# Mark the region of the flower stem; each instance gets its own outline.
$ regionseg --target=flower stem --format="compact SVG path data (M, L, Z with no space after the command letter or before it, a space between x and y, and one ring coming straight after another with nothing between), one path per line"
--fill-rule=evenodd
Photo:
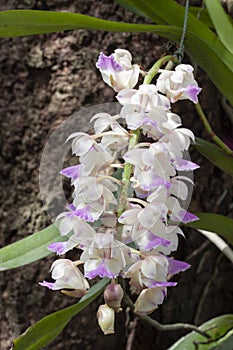
M160 331L173 331L182 329L185 330L191 330L196 332L209 339L210 339L210 336L206 332L201 330L201 329L194 325L186 323L182 323L166 324L164 325L155 320L148 316L144 316L140 315L137 314L137 317L143 321L149 324ZM127 306L133 311L134 311L134 305L132 301L129 296L125 293L124 294L124 300Z
M130 179L132 172L133 168L133 164L125 163L122 179L123 185L120 193L118 209L117 216L120 217L120 215L124 212L126 208L128 203L127 201L129 184L130 184ZM132 131L131 136L129 141L129 145L128 150L130 150L135 147L135 146L138 142L140 132L140 128L136 129L137 130Z
M120 216L125 210L127 206L128 189L130 184L130 179L133 169L133 165L128 163L125 163L122 178L123 185L120 194L119 198L119 202L117 216L120 217ZM149 70L144 79L143 84L150 84L153 78L155 77L159 70L161 66L168 62L173 63L171 62L178 63L178 58L172 55L168 55L161 58L157 61L155 63L150 70ZM132 131L130 135L129 145L128 150L132 149L137 145L140 134L140 128L137 129Z
M139 316L141 315L137 316L143 321L144 321L157 329L161 331L174 331L184 329L182 330L187 330L194 331L209 339L212 338L206 332L201 330L196 326L191 324L185 323L164 324L162 324L148 316Z
M144 84L150 84L152 80L157 74L162 65L166 63L167 62L172 61L170 62L178 63L178 58L173 55L168 55L161 58L157 61L155 63L152 67L148 72L144 79Z
M198 102L195 106L197 112L207 132L213 141L220 147L228 154L233 155L233 150L230 149L215 133L210 125L208 121L200 104Z

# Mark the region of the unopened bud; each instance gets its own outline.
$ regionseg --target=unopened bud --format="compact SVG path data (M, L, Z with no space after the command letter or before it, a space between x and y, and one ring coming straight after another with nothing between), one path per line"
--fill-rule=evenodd
M124 293L122 288L120 285L120 284L111 283L105 288L104 295L104 299L107 305L113 309L114 309L115 312L117 312L121 311L121 303L123 296Z
M114 329L115 313L113 309L111 308L106 304L102 305L100 305L98 310L97 313L97 317L98 323L101 329L105 335L112 334L114 333Z

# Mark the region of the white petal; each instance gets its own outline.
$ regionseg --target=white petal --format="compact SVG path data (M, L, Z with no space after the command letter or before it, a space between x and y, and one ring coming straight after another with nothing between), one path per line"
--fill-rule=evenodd
M131 104L131 100L132 96L138 91L135 89L122 89L117 95L116 97L117 99L120 103L120 104L124 105Z

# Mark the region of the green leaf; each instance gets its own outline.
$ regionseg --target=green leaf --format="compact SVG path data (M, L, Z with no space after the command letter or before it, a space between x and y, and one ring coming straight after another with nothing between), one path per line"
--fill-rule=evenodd
M213 232L218 234L227 240L232 244L233 244L233 219L230 218L219 214L207 213L202 212L200 213L195 213L199 219L199 220L183 225L185 226L208 231Z
M58 230L55 225L50 225L50 226L19 241L11 244L5 247L0 249L0 271L16 268L30 263L36 261L45 257L51 253L47 247L50 244L57 241L64 241L68 239L61 236Z
M109 282L109 278L104 278L92 287L84 297L76 304L64 309L51 314L43 318L39 321L27 329L26 332L14 340L12 350L38 350L47 345L59 335L64 328L72 318L80 312L88 305L98 297L104 289Z
M193 331L180 339L167 350L225 350L229 350L233 349L233 314L227 314L212 319L198 327L202 330L207 332L211 337L210 341L206 339L201 335Z
M211 19L214 25L216 31L220 39L227 49L233 54L233 39L232 41L233 33L233 27L232 23L230 19L225 12L219 0L204 0L204 2L206 6Z
M139 16L143 17L147 17L144 12L140 10L136 7L132 5L127 3L127 1L123 0L116 0L117 3L121 6L133 13L137 14Z
M213 24L209 15L207 11L204 7L192 6L189 7L189 12L193 14L196 18L200 20L204 23L210 28L213 28ZM116 1L119 5L132 12L133 13L137 14L139 16L148 18L148 16L141 10L135 6L129 3L129 1L125 0L116 0ZM155 21L155 17L154 16L154 20L156 23L165 23L165 22L161 17L157 16L157 20Z
M225 172L230 175L233 176L233 157L227 154L219 147L206 141L199 138L196 138L195 148L205 157L212 162L212 163Z
M205 23L208 27L213 28L213 24L207 11L204 7L192 6L189 7L189 12L191 13L198 19ZM116 1L119 5L132 12L142 17L144 17L148 18L148 16L141 10L135 6L129 3L129 1L125 0L116 0ZM156 23L164 23L164 20L160 17L158 15Z
M190 6L189 9L190 13L194 16L199 20L200 20L206 25L210 28L212 28L214 27L210 17L206 9L196 6Z
M48 33L59 31L76 29L99 30L118 32L153 32L177 43L180 39L182 31L184 12L184 7L177 5L175 1L169 0L164 1L158 0L151 2L151 0L124 0L125 2L138 8L148 16L156 21L160 23L166 23L169 25L151 25L133 24L118 22L113 22L80 14L48 11L28 10L18 10L4 11L0 12L0 37L10 37ZM208 27L194 16L190 13L188 28L185 43L186 52L191 55L194 59L207 73L218 88L233 106L233 70L232 55Z
M14 37L38 34L50 33L60 31L78 29L111 31L116 32L151 32L156 31L156 26L154 25L132 24L105 20L81 14L65 12L44 11L34 10L11 10L9 11L4 11L0 12L0 37ZM160 30L158 27L157 30Z
M184 19L185 11L184 7L178 4L173 0L153 0L155 1L147 0L126 0L124 1L138 8L138 9L143 11L148 17L156 23L162 24L164 23L182 28L183 28ZM204 41L210 47L221 57L221 53L219 51L221 43L216 40L216 36L214 34L203 22L196 18L196 16L189 12L187 31L194 34ZM226 62L232 69L232 62L230 53L228 52L227 58L230 60ZM163 22L157 20L158 17L162 19Z

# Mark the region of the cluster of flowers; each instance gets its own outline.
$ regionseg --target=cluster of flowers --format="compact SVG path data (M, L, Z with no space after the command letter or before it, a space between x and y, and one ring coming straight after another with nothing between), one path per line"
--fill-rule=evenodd
M80 132L73 133L69 138L72 142L72 152L79 157L79 164L63 169L61 173L70 179L74 188L72 204L68 207L68 211L60 214L57 219L57 225L62 236L67 236L67 241L54 243L49 246L50 250L60 255L74 248L82 250L80 260L75 262L62 258L55 261L51 267L53 283L44 281L40 284L54 290L65 289L66 294L78 297L84 296L89 287L88 279L108 277L112 280L104 292L105 305L101 305L97 314L99 323L105 334L114 333L114 312L119 312L123 291L116 278L129 279L132 291L138 294L135 304L135 312L142 315L152 313L163 301L167 292L167 287L175 286L176 282L170 282L170 275L186 270L190 264L169 258L169 254L178 248L178 235L183 235L182 231L174 221L187 223L198 218L182 208L179 200L187 199L189 177L178 175L178 171L189 171L198 168L196 164L183 158L183 152L189 148L190 140L194 140L194 135L190 130L181 127L181 120L179 116L171 112L171 103L181 99L188 99L196 103L198 94L201 90L194 79L193 68L189 65L180 64L172 71L161 71L156 85L150 84L142 84L138 90L132 88L138 83L140 67L131 63L132 59L131 54L126 50L118 49L108 57L101 53L97 65L105 82L118 93L116 97L122 107L119 115L112 116L106 113L99 113L92 118L95 134L91 135ZM118 180L114 175L114 169L124 169L127 165L132 171L129 179ZM132 147L131 139L140 131L148 141L138 142ZM131 194L129 198L123 198L123 186ZM124 203L123 210L119 212L119 203ZM84 274L77 267L83 263Z

